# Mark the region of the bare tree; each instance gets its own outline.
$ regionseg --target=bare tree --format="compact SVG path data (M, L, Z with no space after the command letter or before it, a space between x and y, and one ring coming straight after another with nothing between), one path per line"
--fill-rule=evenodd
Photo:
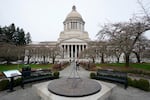
M146 22L150 22L150 8L148 6L150 5L150 1L149 4L144 5L143 0L137 0L138 3L142 10L140 14L144 14L141 16L146 20L148 21Z
M108 44L109 44L109 45L107 49L107 55L109 55L112 59L114 57L118 60L115 62L119 63L120 61L120 57L122 53L121 49L116 45L114 45L114 42L113 44L110 40Z
M105 57L106 57L108 53L107 48L107 42L105 41L98 41L96 45L97 46L96 51L97 56L101 58L101 62L100 60L101 63L105 63Z
M88 44L88 48L81 53L80 57L83 57L92 59L93 63L95 63L95 59L99 58L102 60L99 62L104 63L105 63L105 60L104 60L107 55L107 42L105 41L92 41L94 42L89 42Z
M80 58L88 58L92 59L92 62L95 63L96 55L96 48L95 47L91 47L87 49L86 49L83 51L82 52L80 55Z
M8 65L9 64L11 60L12 61L17 60L17 55L15 54L16 46L14 45L8 44L6 43L5 45L1 46L0 51L0 58L2 58L5 62L6 60Z
M27 58L27 64L31 63L30 62L31 57L34 55L34 51L33 47L29 47L31 46L25 48L25 55Z
M50 51L50 58L52 58L52 62L54 65L56 57L59 55L61 55L61 53L60 48L57 44L56 47L52 47Z
M101 38L102 37L107 36L107 39L109 39L114 42L113 43L119 47L124 54L125 56L125 66L129 67L129 59L130 55L134 48L134 46L138 40L141 35L148 30L150 30L150 26L148 22L147 24L147 21L144 20L144 21L140 19L141 20L133 19L132 19L128 22L118 23L112 24L108 24L104 25L97 35L100 40Z
M43 64L46 64L46 57L47 59L50 55L49 54L50 52L49 47L43 46L42 45L39 49L40 52L39 52L41 56L43 59Z
M145 51L148 46L148 40L143 36L141 36L138 40L136 44L134 46L133 52L135 55L137 59L137 62L140 63L141 63L142 55L144 51Z

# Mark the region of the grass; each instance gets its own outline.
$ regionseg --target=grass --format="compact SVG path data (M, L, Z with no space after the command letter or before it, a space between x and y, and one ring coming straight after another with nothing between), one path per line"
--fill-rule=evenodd
M141 64L135 63L136 64L131 64L131 67L138 68L146 70L149 70L150 72L150 63L145 63Z
M8 65L0 64L0 72L3 72L4 71L16 69L21 70L21 69L24 65L19 64L21 65L13 64ZM47 69L51 68L52 64L37 64L39 65L35 64L30 64L29 66L33 69L41 69L39 68L43 69Z
M150 71L150 63L131 63L130 66L131 68L135 68L145 70ZM113 63L109 64L96 64L96 66L105 67L120 67L124 68L125 64L123 63Z

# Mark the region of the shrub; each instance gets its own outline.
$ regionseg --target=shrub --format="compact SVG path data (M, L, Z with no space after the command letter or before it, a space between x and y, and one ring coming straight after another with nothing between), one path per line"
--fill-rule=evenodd
M95 79L96 78L96 74L94 73L90 73L90 77L91 79Z
M7 89L7 88L9 84L9 80L5 79L6 80L1 80L0 83L0 91Z
M29 65L25 65L22 67L22 71L31 71L31 67Z
M145 91L150 91L150 85L149 81L145 79L141 79L137 80L136 79L132 80L131 78L128 78L128 85L141 89Z
M54 78L59 78L59 74L61 74L57 71L53 73Z
M133 86L133 82L131 78L128 78L128 84L129 86Z
M14 80L14 86L17 86L21 84L22 79L20 78L16 78L18 79Z
M139 88L139 81L136 79L134 79L132 83L133 83L132 86L138 88Z
M140 79L139 82L138 87L143 90L148 91L150 90L150 85L149 81L144 79Z

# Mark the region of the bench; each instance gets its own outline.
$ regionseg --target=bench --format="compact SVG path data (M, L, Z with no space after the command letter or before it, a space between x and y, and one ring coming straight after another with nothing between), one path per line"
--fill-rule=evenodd
M123 83L125 88L125 90L128 86L127 73L123 72L116 71L110 70L106 70L98 69L97 72L96 79L105 80L117 82L119 83Z
M27 83L38 81L43 80L53 79L52 73L51 70L41 70L33 71L29 70L25 70L23 71L22 72L22 80L21 87L24 88L24 84Z

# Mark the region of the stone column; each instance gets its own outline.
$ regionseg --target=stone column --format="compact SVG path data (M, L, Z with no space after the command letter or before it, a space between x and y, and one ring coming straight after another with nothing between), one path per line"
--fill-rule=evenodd
M67 54L66 47L66 43L64 46L64 57L65 59Z
M77 45L75 45L75 58L77 58Z
M80 24L79 26L80 23L78 21L78 30L80 30Z
M84 51L84 45L82 45L82 51Z
M62 45L62 58L64 58L64 45Z
M65 52L65 58L69 57L68 56L67 47L67 45L65 45L65 50L66 54Z
M67 53L66 55L68 59L69 57L69 45L66 45L66 49Z
M79 49L78 56L80 55L81 49L81 45L79 45Z
M67 31L69 28L69 23L67 23Z
M71 22L69 22L69 31L71 28Z
M76 23L76 31L77 29L77 21Z
M82 22L82 32L84 29L83 23Z
M73 45L71 45L71 58L73 58Z

